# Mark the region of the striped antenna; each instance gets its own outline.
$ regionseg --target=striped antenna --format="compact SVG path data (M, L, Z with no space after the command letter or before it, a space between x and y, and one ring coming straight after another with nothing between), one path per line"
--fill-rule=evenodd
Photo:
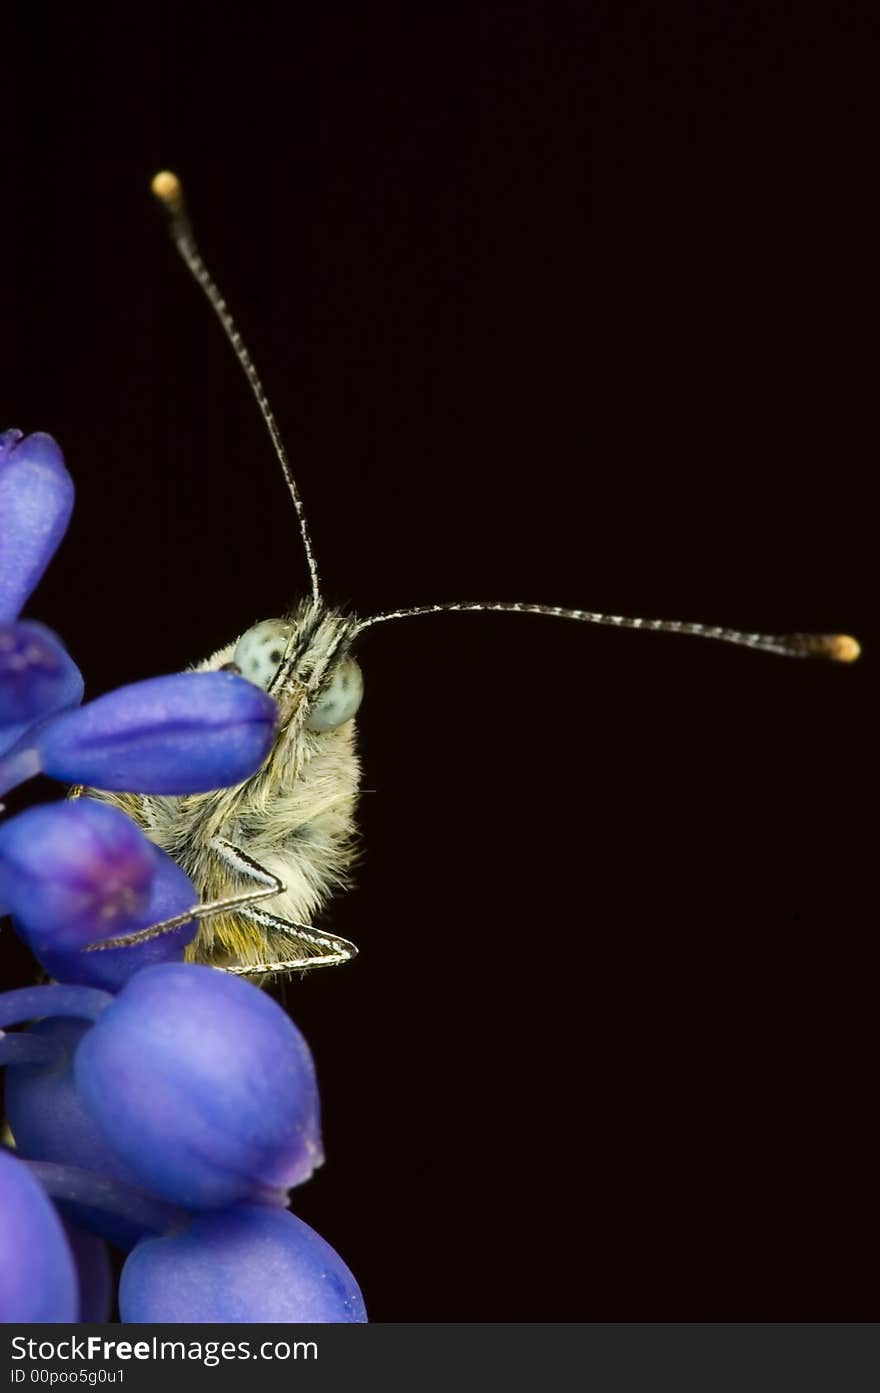
M300 532L310 573L313 600L319 601L321 597L316 563L302 501L273 412L252 359L224 300L196 245L184 200L182 185L178 177L169 171L161 171L152 180L152 191L163 205L169 217L171 235L179 254L211 305L248 381L270 436L298 517Z
M691 622L627 617L539 604L508 602L453 602L394 610L360 620L355 624L355 634L377 624L409 617L448 612L509 612L562 618L602 626L690 635L714 640L742 647L794 657L812 657L847 663L858 659L860 646L855 638L846 634L790 634L768 635Z

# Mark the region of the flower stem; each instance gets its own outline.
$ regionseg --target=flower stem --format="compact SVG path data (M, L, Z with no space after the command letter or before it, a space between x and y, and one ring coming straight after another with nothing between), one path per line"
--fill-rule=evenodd
M69 1201L119 1217L157 1233L163 1233L186 1224L189 1216L185 1211L152 1195L106 1175L54 1162L26 1160L24 1162L49 1195L56 1200Z
M112 994L97 988L69 985L49 984L12 990L0 995L0 1029L34 1019L55 1016L82 1018L95 1021L101 1013L114 999Z

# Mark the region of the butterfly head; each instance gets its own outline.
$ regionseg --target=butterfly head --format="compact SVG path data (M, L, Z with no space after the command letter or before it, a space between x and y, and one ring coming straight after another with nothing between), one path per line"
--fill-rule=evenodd
M309 601L303 604L290 616L265 620L249 628L236 643L230 662L222 664L277 697L288 719L298 712L305 729L318 733L336 729L356 715L363 696L363 679L360 667L348 650L356 625L355 621L332 611L322 604Z

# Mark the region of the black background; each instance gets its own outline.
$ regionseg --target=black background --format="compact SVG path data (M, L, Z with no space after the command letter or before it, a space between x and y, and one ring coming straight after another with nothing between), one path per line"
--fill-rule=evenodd
M877 317L874 70L866 5L680 4L358 5L79 9L36 6L3 45L2 420L58 436L79 489L72 530L28 611L62 631L94 693L198 659L302 593L305 571L280 472L232 355L172 249L147 184L162 165L184 175L201 244L260 366L299 474L328 596L364 612L439 599L513 598L774 630L850 630L869 640L875 530L864 472L874 467ZM873 790L867 723L872 652L853 670L527 617L465 615L389 624L363 641L364 857L356 891L332 905L325 919L362 948L356 964L289 986L286 1001L314 1049L322 1087L328 1163L293 1204L349 1261L375 1320L860 1319L875 1316L870 1118L876 1103L876 953L866 897ZM31 967L3 933L9 981L27 981Z

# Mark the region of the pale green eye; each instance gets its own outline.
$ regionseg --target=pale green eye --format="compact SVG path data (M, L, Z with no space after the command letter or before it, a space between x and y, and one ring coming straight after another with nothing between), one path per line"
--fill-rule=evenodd
M267 689L275 675L283 658L287 643L293 631L293 627L288 621L281 619L270 619L253 626L239 640L236 646L233 661L240 671L242 676L263 689Z
M353 659L347 656L338 664L329 683L311 709L306 724L308 729L318 732L328 731L336 728L353 717L360 706L363 694L363 678L358 663Z

